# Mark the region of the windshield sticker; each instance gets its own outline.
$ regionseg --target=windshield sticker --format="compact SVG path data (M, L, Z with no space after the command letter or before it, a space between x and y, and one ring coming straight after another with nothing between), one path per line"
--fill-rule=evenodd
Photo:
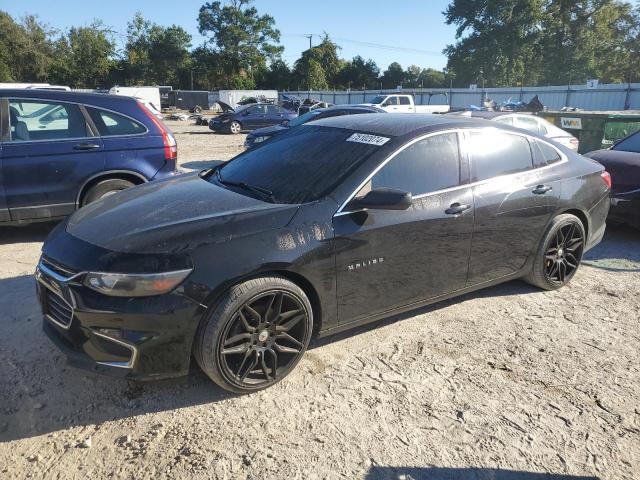
M368 134L355 133L345 140L349 142L354 142L373 145L381 146L388 142L390 139L386 137L377 136Z

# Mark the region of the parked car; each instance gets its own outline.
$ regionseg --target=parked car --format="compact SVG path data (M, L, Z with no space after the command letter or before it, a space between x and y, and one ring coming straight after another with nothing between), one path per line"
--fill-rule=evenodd
M368 103L364 103L360 105L375 106L391 113L447 113L450 109L450 105L415 105L414 95L404 94L382 94L375 97Z
M529 113L517 112L475 111L466 111L462 112L454 112L447 114L453 116L464 116L489 120L531 131L553 140L572 150L577 151L579 147L579 140L569 133L556 126L544 119Z
M74 365L120 374L129 378L160 378L187 374L192 356L211 379L230 391L247 392L270 386L287 375L301 358L313 334L326 335L515 278L522 278L543 289L554 290L568 283L578 269L583 254L601 240L609 207L609 178L600 164L536 135L498 124L434 115L369 114L326 118L291 130L212 169L144 185L101 200L78 211L48 236L36 274L46 333L71 356Z
M298 115L277 105L266 103L259 104L250 104L241 106L231 112L224 113L211 119L209 123L209 128L215 132L220 132L237 134L244 130L245 131L279 124L286 120L292 120Z
M585 155L602 164L610 172L612 181L612 188L611 209L608 218L615 223L627 224L640 229L640 131L637 131L614 144L610 149L593 151Z
M385 113L385 111L376 107L370 106L343 105L320 109L315 109L310 111L291 120L285 120L280 124L255 130L249 133L246 138L243 146L248 149L253 147L281 133L300 126L311 121L337 116L370 113Z
M129 97L46 90L9 89L0 91L0 114L3 119L0 146L0 223L28 223L33 221L58 219L91 202L132 186L176 174L177 145L172 133L139 102Z

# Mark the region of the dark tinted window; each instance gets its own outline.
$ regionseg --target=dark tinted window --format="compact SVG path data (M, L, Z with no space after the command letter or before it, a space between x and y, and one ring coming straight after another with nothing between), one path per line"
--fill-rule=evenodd
M457 134L451 133L429 137L413 144L403 150L385 165L380 171L375 174L367 188L374 188L387 187L407 191L415 195L436 191L455 186L459 184L459 152Z
M80 138L88 136L86 121L78 105L58 102L51 102L38 100L10 99L9 104L11 140L16 141L43 140L52 140L72 138Z
M623 140L613 147L613 150L633 152L640 153L640 131L632 135Z
M533 141L531 145L534 159L534 166L543 166L551 164L561 160L561 157L557 150L548 144L544 142L538 141Z
M248 110L249 114L254 115L265 114L267 111L267 106L265 105L255 105L257 106L250 107Z
M495 131L470 132L468 149L472 160L472 177L474 181L478 181L502 175L519 172L531 169L533 165L531 151L528 140L522 136Z
M401 105L410 105L411 103L409 98L402 96L404 97L399 97L400 106Z
M146 132L146 128L141 124L127 117L111 112L91 107L87 107L87 110L98 131L101 136L124 135L140 134Z
M283 112L283 111L279 106L273 105L268 105L267 108L268 113L271 114L278 114Z
M292 129L255 148L242 153L219 169L223 181L247 184L271 191L276 202L281 203L303 203L316 200L331 191L350 172L380 147L376 145L347 140L356 132L350 130L306 125ZM245 189L228 186L240 193L260 197L260 195ZM212 175L212 181L218 181L217 175Z

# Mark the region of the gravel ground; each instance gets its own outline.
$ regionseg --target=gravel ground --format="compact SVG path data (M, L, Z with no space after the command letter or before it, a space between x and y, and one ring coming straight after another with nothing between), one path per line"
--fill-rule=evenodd
M169 382L138 384L105 378L72 369L43 335L32 275L42 242L51 225L1 229L0 245L0 478L333 478L518 479L640 479L640 337L638 326L640 307L640 231L610 228L603 243L592 251L570 285L557 292L541 292L521 282L512 282L314 343L295 371L276 387L252 395L236 396L221 391L194 367L189 377ZM209 134L207 129L178 122L171 124L178 138L182 167L199 169L237 153L244 137Z

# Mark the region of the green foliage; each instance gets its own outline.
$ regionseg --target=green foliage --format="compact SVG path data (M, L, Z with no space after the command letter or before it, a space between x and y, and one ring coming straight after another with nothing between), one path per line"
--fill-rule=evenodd
M301 56L294 64L294 76L297 83L313 90L326 89L330 85L335 85L338 80L338 76L344 64L338 57L338 52L339 48L335 43L330 40L329 36L325 33L324 37L318 45L304 51ZM320 88L319 85L325 85Z
M360 56L356 56L351 61L346 63L339 73L337 82L342 88L363 89L374 89L379 87L378 78L380 74L379 66L371 59L365 60Z
M444 13L447 23L457 25L456 44L448 46L445 52L448 56L448 69L454 73L458 87L485 81L488 86L582 83L591 78L598 78L604 82L637 81L640 77L638 69L632 66L638 61L633 49L634 38L637 42L640 16L627 1L615 0L505 0L499 1L453 0Z
M269 15L259 15L256 8L250 6L253 0L232 0L225 6L219 1L205 3L200 9L198 19L199 30L202 35L211 35L207 47L211 53L217 55L217 59L221 65L221 76L218 80L218 86L230 88L250 88L249 85L255 85L253 71L259 71L265 67L267 61L274 61L280 58L283 48L278 43L280 39L280 33L275 27L275 19Z
M191 56L189 51L191 46L191 36L181 27L174 25L163 27L145 20L139 11L128 25L127 34L127 42L125 48L125 59L121 64L124 71L124 76L126 84L179 85L191 65Z
M395 88L402 85L405 79L405 73L399 63L393 61L384 72L381 78L382 86L386 89Z

